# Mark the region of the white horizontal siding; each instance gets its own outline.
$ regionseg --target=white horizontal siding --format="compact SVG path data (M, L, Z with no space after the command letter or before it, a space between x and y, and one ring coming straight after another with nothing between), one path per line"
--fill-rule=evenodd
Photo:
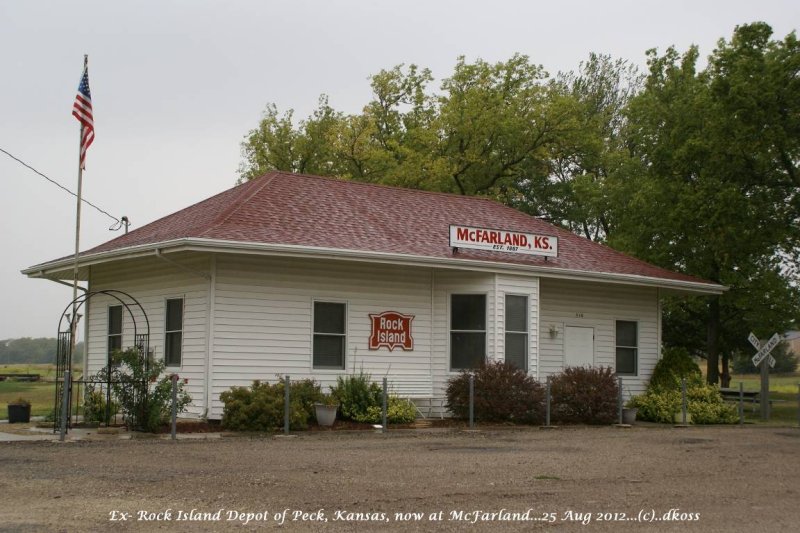
M166 299L171 298L184 298L182 351L182 363L180 367L168 367L166 373L178 373L180 377L189 379L186 389L193 399L187 413L194 416L203 415L205 400L205 364L207 349L207 315L209 282L197 274L153 257L129 262L92 266L90 281L92 291L117 290L126 292L140 302L149 321L150 333L150 347L154 352L156 359L163 359L164 349ZM89 311L88 372L94 374L106 365L107 349L108 307L120 304L116 299L108 295L101 294L91 298ZM123 308L123 348L133 346L135 320L137 333L146 333L146 320L137 307L132 306L132 316ZM195 255L174 256L176 262L198 272L208 272L210 259L206 256ZM120 296L128 305L133 304L126 297Z
M564 335L566 326L594 327L594 360L596 366L616 367L616 320L636 321L638 325L638 376L623 376L623 391L626 398L644 391L660 354L660 312L657 288L633 287L595 283L557 280L542 278L541 283L540 355L540 379L564 369ZM555 332L555 336L550 335L551 327Z
M91 290L112 289L125 290L141 301L151 322L151 346L163 358L165 299L183 296L185 304L182 377L188 377L193 415L205 412L206 377L211 382L211 418L221 417L219 394L233 386L249 386L255 378L272 382L288 373L293 379L316 379L326 390L341 374L364 370L377 381L386 375L393 390L406 397L443 398L447 380L457 373L450 370L450 295L462 293L478 293L487 295L487 358L504 359L504 306L506 294L528 295L529 317L529 372L541 379L562 369L564 328L568 325L588 325L595 329L595 364L613 366L615 362L614 320L636 320L639 324L639 376L625 379L626 394L642 391L657 359L660 334L657 291L653 289L544 279L528 276L369 264L247 256L170 254L170 258L191 270L183 269L152 257L113 265L92 267ZM314 300L342 301L347 304L346 370L315 370L312 365L312 317ZM389 310L413 315L414 351L369 350L370 314ZM94 373L106 363L107 308L116 302L104 295L92 299L89 315L89 369ZM132 321L125 315L124 346L129 346L133 339ZM198 274L213 273L213 282ZM558 334L550 337L551 326Z
M222 410L218 395L233 386L248 386L256 379L273 382L287 373L293 379L315 379L326 389L335 383L337 376L362 370L377 381L386 376L393 391L405 396L430 396L432 392L431 367L431 338L430 269L406 268L339 262L233 256L221 256L217 259L215 292L212 373L213 379L211 416L220 417ZM313 304L315 300L343 302L347 304L347 328L345 370L314 369L312 358L312 326ZM369 314L392 311L415 316L411 326L415 350L389 349L368 350L368 341L371 331Z

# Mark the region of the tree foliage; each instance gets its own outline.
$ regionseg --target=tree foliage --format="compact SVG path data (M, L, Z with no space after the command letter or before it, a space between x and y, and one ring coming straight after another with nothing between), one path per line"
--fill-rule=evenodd
M31 338L25 337L21 338L0 340L0 364L12 364L16 363L39 364L55 364L56 360L57 338ZM78 363L83 360L83 352L84 342L79 342L76 347L75 354L73 358L73 362Z
M800 295L792 269L798 259L798 194L800 183L796 180L800 141L797 130L799 80L796 75L800 59L794 34L781 41L770 41L771 29L764 23L737 27L731 41L720 40L705 69L697 71L698 51L694 46L681 55L673 47L660 56L654 51L648 52L650 71L643 90L629 105L629 144L641 167L636 177L625 184L628 209L618 211L618 231L610 237L610 244L651 262L729 286L730 290L720 297L671 299L666 305L665 341L708 355L708 381L718 382L718 354L723 354L723 385L727 385L729 353L747 346L747 333L751 330L760 335L787 329L800 313ZM698 324L706 324L706 332L699 331Z
M497 196L516 189L516 184L533 178L543 179L546 173L548 146L566 131L577 127L570 99L553 84L546 82L547 73L523 55L516 55L507 61L492 64L481 60L470 63L459 57L452 75L442 81L439 92L432 91L432 72L412 65L383 70L371 78L373 97L360 114L348 115L334 111L324 95L311 116L293 126L292 110L280 115L274 105L268 106L258 127L250 132L242 147L244 160L240 171L242 179L250 179L271 170L279 170L339 176L355 180L463 194Z

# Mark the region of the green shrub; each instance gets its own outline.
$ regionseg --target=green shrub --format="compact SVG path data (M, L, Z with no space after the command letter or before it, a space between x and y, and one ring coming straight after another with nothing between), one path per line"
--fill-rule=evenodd
M699 368L685 349L669 347L663 350L661 358L655 368L646 393L633 398L628 402L628 406L638 408L637 418L641 420L664 423L673 423L677 414L682 411L682 378L686 378L687 396L687 411L691 416L692 422L698 424L721 424L734 423L738 420L735 407L725 403L717 387L705 383Z
M272 385L255 380L250 388L244 387L233 387L229 390L221 393L220 398L224 405L223 409L222 428L238 431L272 431L283 426L284 422L284 415L285 387L282 379ZM303 395L315 391L319 392L319 386L305 382L290 385L290 429L301 429L305 428L313 410L313 404L310 408L304 403L308 400ZM297 385L298 395L291 395Z
M665 347L662 351L662 357L657 363L655 367L649 383L649 388L664 390L681 390L681 378L687 378L687 384L691 386L698 385L703 383L702 375L698 366L693 360L685 348L675 347Z
M323 402L325 395L322 391L320 385L315 381L311 379L306 379L298 381L290 381L290 395L291 403L299 403L302 410L306 413L309 421L316 421L314 404ZM279 378L279 386L281 391L285 390L283 381Z
M376 383L372 382L369 374L361 371L357 374L337 377L337 385L331 388L331 395L340 405L339 412L344 419L357 421L366 417L371 407L378 406L379 410L382 403L382 387Z
M717 386L704 383L687 389L687 410L691 414L693 423L700 424L730 424L738 422L738 415L735 406L725 403Z
M675 414L679 412L681 408L681 393L676 390L661 390L649 389L645 394L633 397L627 404L630 407L637 408L637 419L639 420L663 423L673 423Z
M117 405L112 404L112 412L120 411L126 424L130 428L153 432L157 432L163 424L168 423L171 413L172 383L169 375L161 375L165 370L165 362L143 357L136 348L130 348L124 351L118 350L111 354L111 367L102 368L91 380L100 383L107 382L110 373L112 397ZM177 413L183 413L191 402L191 398L184 388L184 382L177 381ZM100 416L96 409L102 407L102 421L105 421L105 405L100 406L97 398L89 398L92 403L90 415L94 418Z
M477 420L496 422L529 423L537 423L544 419L544 392L541 386L523 370L514 365L501 361L493 361L481 365L474 373L474 415ZM447 407L457 418L467 418L469 411L469 371L463 371L448 380L446 395L447 399Z
M416 418L417 413L416 408L412 402L406 399L402 399L395 395L390 395L387 400L387 424L408 424L413 422ZM363 415L358 415L354 420L358 422L376 424L382 422L382 403L378 405L369 406L367 410Z
M616 377L611 368L603 367L567 367L563 372L554 376L551 381L552 418L557 421L567 423L602 424L609 424L617 420L618 412L618 395L619 391Z
M735 407L724 402L718 388L714 385L696 383L687 388L687 411L691 416L692 423L699 424L725 424L736 423L738 419ZM664 423L674 423L675 417L682 411L682 394L680 390L650 388L645 394L632 398L628 405L638 408L637 418L641 420Z
M91 423L103 423L106 419L106 395L103 391L96 388L94 383L87 383L85 388L83 402L84 422ZM113 417L119 412L119 405L112 398L109 411L109 416Z

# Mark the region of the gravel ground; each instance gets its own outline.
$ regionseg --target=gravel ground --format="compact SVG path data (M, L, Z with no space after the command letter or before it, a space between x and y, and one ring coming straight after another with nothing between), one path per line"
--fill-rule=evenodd
M587 531L797 531L800 526L800 429L715 427L671 428L661 427L607 428L563 428L558 430L398 431L383 435L370 432L307 433L287 438L226 437L219 439L170 441L146 439L66 442L9 442L0 444L0 531L61 531L150 530L203 531L273 529L297 531L526 531L530 530Z

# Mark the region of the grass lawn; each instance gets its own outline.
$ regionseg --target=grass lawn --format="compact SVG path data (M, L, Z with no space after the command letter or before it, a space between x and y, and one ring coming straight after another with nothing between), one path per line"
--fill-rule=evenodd
M756 404L756 411L752 412L752 404L745 403L745 422L763 423L798 424L798 383L800 383L800 375L796 374L769 376L770 397L773 401L769 422L760 421L760 408ZM754 374L750 375L737 375L732 377L730 388L738 389L740 381L745 391L759 391L761 386L760 375Z
M40 374L42 381L34 382L0 381L0 420L8 419L7 404L21 398L28 400L31 404L31 416L47 416L52 410L54 405L56 365L38 364L8 364L0 366L0 374ZM80 376L80 369L75 375Z

